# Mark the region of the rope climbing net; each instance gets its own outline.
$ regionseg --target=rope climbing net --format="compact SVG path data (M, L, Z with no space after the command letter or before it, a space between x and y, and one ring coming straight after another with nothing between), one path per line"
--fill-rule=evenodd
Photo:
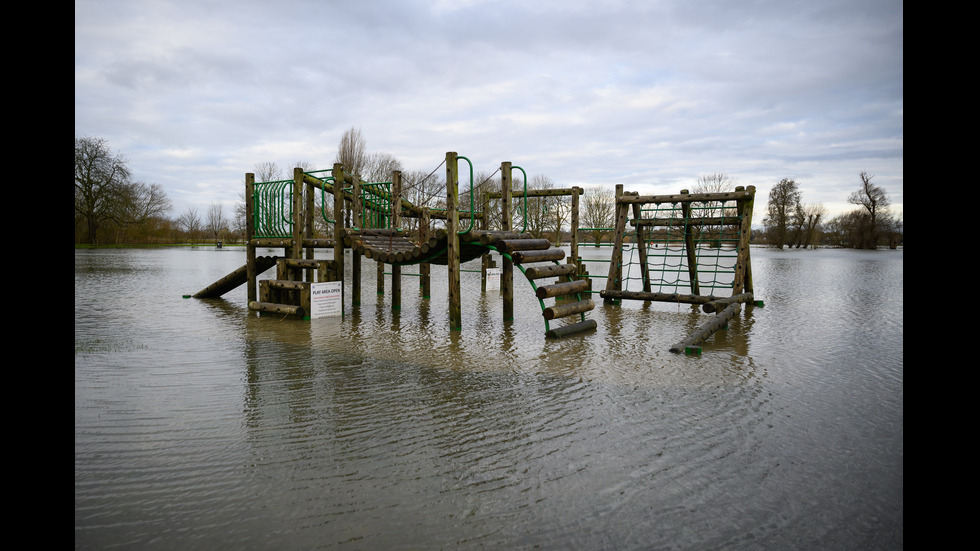
M651 292L714 295L726 290L730 293L734 283L739 254L739 243L742 220L734 201L708 201L688 203L654 204L638 208L640 216L631 221L635 229L624 276L624 290L641 290Z

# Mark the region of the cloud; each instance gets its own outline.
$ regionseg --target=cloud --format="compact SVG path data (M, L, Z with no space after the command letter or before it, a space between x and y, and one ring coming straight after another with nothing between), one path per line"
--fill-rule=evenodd
M390 1L340 2L300 1L78 0L75 12L75 135L99 135L128 157L139 180L161 184L178 205L238 199L244 173L265 160L287 165L303 159L328 168L344 130L360 127L370 149L400 157L407 169L432 170L450 149L472 158L478 169L492 172L501 161L511 160L562 185L616 185L671 194L706 173L724 172L764 194L783 176L800 180L806 201L840 204L857 184L860 170L872 172L900 210L903 184L903 19L901 2L639 1L434 2Z

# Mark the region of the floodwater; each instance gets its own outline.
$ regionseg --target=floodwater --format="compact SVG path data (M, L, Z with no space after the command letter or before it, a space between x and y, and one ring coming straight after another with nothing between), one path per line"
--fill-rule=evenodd
M729 326L708 340L700 357L668 351L711 316L684 304L596 305L597 331L560 340L546 340L540 308L526 279L515 279L516 321L504 323L497 291L480 292L479 273L463 272L463 328L449 332L445 268L433 267L432 298L422 300L414 277L404 276L402 307L392 311L389 288L378 295L375 264L366 259L361 304L355 307L348 288L343 317L308 321L248 313L244 285L217 300L184 299L244 264L242 247L75 251L75 549L617 549L903 549L903 250L752 250L755 293L765 306L745 308ZM601 259L608 249L582 249L583 255ZM604 274L608 266L598 262L590 273Z

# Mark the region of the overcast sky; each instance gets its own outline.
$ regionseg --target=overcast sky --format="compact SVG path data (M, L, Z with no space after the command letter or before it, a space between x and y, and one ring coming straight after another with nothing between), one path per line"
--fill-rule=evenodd
M856 208L846 202L864 170L889 194L894 211L903 212L903 3L899 0L275 0L75 0L75 136L105 138L112 149L126 157L137 181L163 186L178 215L192 207L203 213L215 201L230 205L240 200L245 175L260 162L274 162L288 170L299 161L330 169L343 131L359 127L369 152L386 152L401 160L406 170L434 170L450 150L472 159L476 171L492 172L507 160L562 187L624 184L626 190L661 195L692 187L700 175L720 172L757 189L759 223L772 185L784 177L798 181L806 203L821 203L833 215Z

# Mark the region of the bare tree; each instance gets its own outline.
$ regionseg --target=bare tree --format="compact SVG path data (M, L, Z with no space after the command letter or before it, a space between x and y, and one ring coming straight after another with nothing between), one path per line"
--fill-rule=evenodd
M796 243L796 247L811 248L815 248L818 241L818 234L821 223L826 215L826 210L822 204L806 205L799 203L796 209L796 219L798 220L799 234Z
M93 244L97 242L97 230L102 223L116 216L121 192L129 182L131 174L126 159L121 155L113 152L103 138L86 137L75 139L75 215L84 217L87 227L87 241Z
M696 184L693 190L694 193L718 193L734 191L738 181L724 173L718 172L699 176Z
M870 230L867 239L861 244L861 248L876 248L883 228L882 215L886 212L890 202L884 189L871 183L873 176L862 170L859 175L861 182L861 187L849 196L848 201L853 204L862 206L869 215Z
M220 233L226 229L227 223L225 219L223 205L216 202L210 205L208 211L206 221L206 228L213 238L216 243L220 234Z
M191 207L177 218L176 222L192 241L195 239L201 230L202 226L202 222L197 210Z
M283 171L275 162L267 161L255 163L254 170L255 182L259 183L266 182L278 181L283 179Z
M572 205L570 199L565 196L546 196L544 201L545 215L545 228L553 233L552 242L557 246L561 244L562 233L566 225L570 222ZM553 189L557 186L548 176L542 176L541 189Z
M587 231L592 237L597 248L604 234L614 225L615 195L614 190L600 186L592 186L587 188L582 202L584 209L582 216L582 222L586 228L591 228Z
M121 195L121 217L129 224L141 225L154 218L160 218L167 214L172 208L171 202L159 184L148 185L142 182L136 182L123 187Z
M537 238L541 237L544 231L550 231L553 227L553 210L554 197L527 197L526 212L523 198L518 199L515 193L515 225L517 216L522 216L527 225L526 230ZM546 176L536 175L529 180L528 189L550 189L555 187L553 181Z
M359 129L352 127L343 134L339 144L335 163L340 163L346 173L356 177L360 177L364 170L367 157L365 141ZM345 209L345 227L349 227L351 220L351 212L348 204Z
M367 155L364 165L362 179L368 182L390 182L393 171L403 171L403 166L400 160L388 153L382 152Z
M347 173L360 176L363 173L367 160L366 144L360 130L352 127L343 134L340 141L335 162L342 164L344 169Z
M696 184L693 189L693 193L724 193L734 191L737 184L737 180L724 173L718 172L699 176ZM700 217L733 217L737 216L737 209L733 207L731 208L719 208L723 205L719 202L710 201L701 203L701 207L694 215Z
M246 235L247 223L246 216L247 212L246 205L245 191L244 190L240 193L238 202L235 203L232 221L232 230L236 235L238 239L244 240Z

